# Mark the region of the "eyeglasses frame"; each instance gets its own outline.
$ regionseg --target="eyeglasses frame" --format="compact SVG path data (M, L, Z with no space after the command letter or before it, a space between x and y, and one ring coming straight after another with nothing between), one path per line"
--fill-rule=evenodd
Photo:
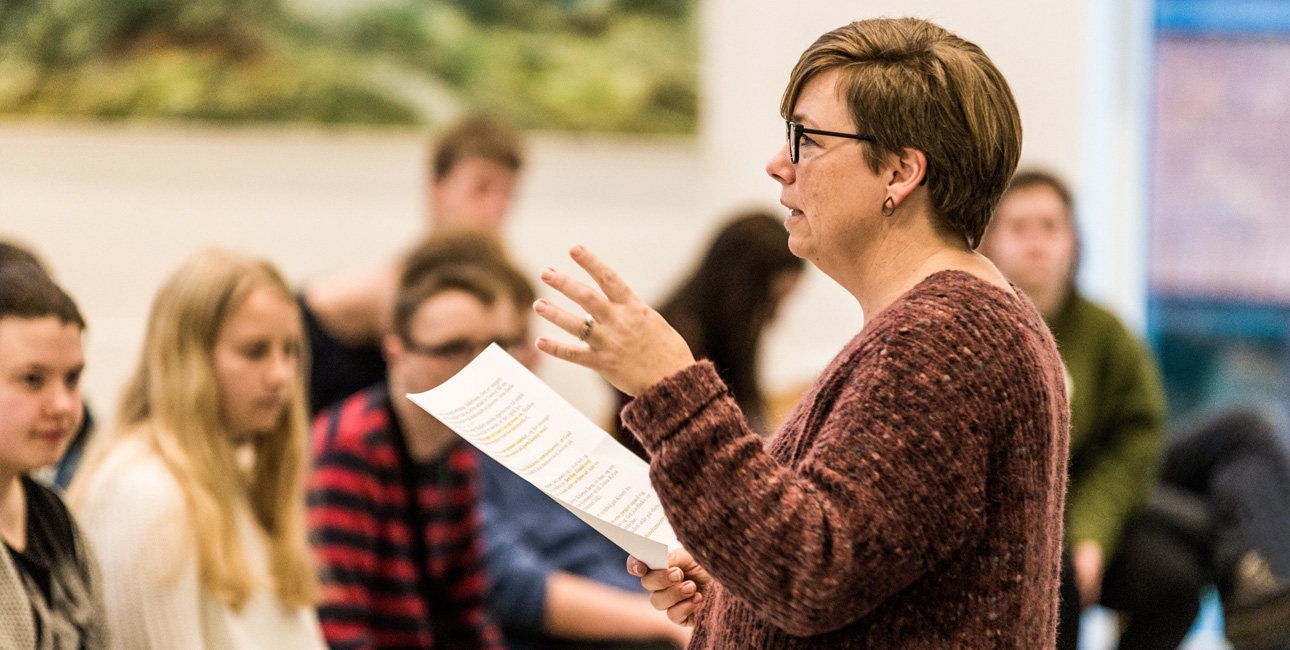
M791 163L796 164L800 161L800 143L802 136L807 134L816 135L822 135L846 138L874 143L878 142L874 136L851 133L838 132L809 128L800 123L785 119L786 129L786 135L789 145L789 155Z
M465 357L464 352L457 352L450 349L454 347L468 342L463 340L455 340L437 345L427 345L411 340L407 336L400 335L405 350L416 355L445 360ZM524 347L526 340L520 336L512 339L492 339L487 342L477 341L468 341L478 348L469 355L472 359L494 342L510 354Z

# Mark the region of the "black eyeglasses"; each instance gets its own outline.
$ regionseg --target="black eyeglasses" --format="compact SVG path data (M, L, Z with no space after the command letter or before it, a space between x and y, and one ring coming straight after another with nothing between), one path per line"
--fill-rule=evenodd
M848 138L862 141L877 142L873 136L829 131L807 128L796 122L786 120L786 135L789 146L790 161L794 164L798 163L800 158L800 143L804 134L822 135Z
M486 340L456 339L443 343L435 345L417 343L401 336L404 340L404 346L407 351L416 354L451 361L470 361L491 344L495 343L512 355L524 349L528 341L522 337Z

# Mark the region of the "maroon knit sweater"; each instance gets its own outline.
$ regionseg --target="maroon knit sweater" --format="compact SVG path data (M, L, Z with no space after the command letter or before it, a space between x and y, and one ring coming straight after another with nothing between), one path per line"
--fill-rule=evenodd
M646 391L624 409L623 419L651 454L651 476L670 521L685 547L716 579L698 616L691 648L736 649L1052 649L1054 645L1069 417L1061 363L1049 332L1032 303L963 272L940 272L929 277L873 319L835 358L776 435L767 442L746 427L734 401L709 363L698 363Z

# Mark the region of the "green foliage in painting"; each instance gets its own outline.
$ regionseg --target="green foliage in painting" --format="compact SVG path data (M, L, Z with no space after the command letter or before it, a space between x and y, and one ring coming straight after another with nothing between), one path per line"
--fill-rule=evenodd
M697 110L694 0L385 0L337 17L302 17L286 10L278 0L0 0L0 114L125 119L154 118L226 122L295 122L396 125L426 123L467 105L489 110L530 128L665 133L693 132Z

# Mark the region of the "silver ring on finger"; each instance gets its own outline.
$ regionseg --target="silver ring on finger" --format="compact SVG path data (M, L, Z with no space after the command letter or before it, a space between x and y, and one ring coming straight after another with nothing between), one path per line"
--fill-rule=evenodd
M592 318L588 317L584 321L583 326L578 336L578 340L581 342L586 342L590 335L595 322Z

